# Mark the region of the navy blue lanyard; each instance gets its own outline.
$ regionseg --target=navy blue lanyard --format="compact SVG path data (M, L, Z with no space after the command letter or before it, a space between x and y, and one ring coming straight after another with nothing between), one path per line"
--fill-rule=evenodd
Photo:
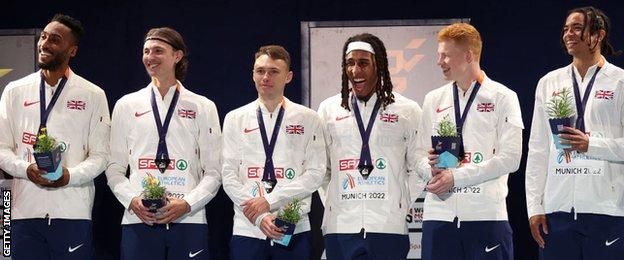
M458 87L456 83L453 83L454 110L455 112L455 119L458 135L462 136L463 130L463 125L465 121L467 115L472 103L474 100L480 88L480 84L477 80L471 94L470 95L463 112L460 117L460 109L458 93Z
M589 96L595 80L597 74L600 71L601 67L597 67L587 86L582 101L580 95L580 91L579 86L576 80L575 75L574 69L572 66L572 78L575 98L577 115L576 128L583 132L585 132L584 118L585 110Z
M258 107L257 112L257 118L261 135L263 145L265 153L265 162L262 180L268 182L277 182L276 178L274 166L273 162L272 157L280 127L284 114L284 109L281 105L280 107L273 130L270 143L268 139L264 121L262 116L262 112L260 107Z
M359 132L362 140L362 144L359 165L368 165L372 166L372 161L369 144L370 135L378 112L380 108L381 104L377 98L366 129L364 129L364 125L362 119L355 95L352 95L351 101L354 111L354 113L358 127Z
M49 104L46 109L45 86L45 79L42 73L41 77L40 90L40 125L38 131L39 133L42 128L46 127L47 121L48 118L64 87L67 81L67 77L63 76L59 85L53 95Z
M162 123L156 101L154 90L152 88L151 95L151 105L155 120L158 132L159 138L158 146L156 154L156 160L165 160L166 162L165 167L159 167L159 171L163 172L169 164L169 158L167 146L166 141L166 137L169 125L176 105L179 97L179 91L176 85L176 89L175 91L170 105L167 112L165 120L163 125Z

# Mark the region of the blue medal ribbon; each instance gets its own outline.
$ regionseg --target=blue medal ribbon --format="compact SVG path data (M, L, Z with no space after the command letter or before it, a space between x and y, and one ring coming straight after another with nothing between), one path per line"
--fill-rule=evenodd
M363 178L367 179L374 167L373 167L369 144L370 135L377 115L381 105L380 99L378 98L375 103L366 129L364 129L364 125L362 119L359 108L357 104L357 99L355 95L352 95L351 101L355 116L362 142L360 157L358 168Z
M572 77L576 106L577 115L576 124L575 123L576 128L585 133L585 129L584 118L585 110L589 96L593 86L596 76L602 67L597 67L593 75L590 80L584 93L583 99L581 101L579 85L576 80L574 69L572 67Z
M156 154L155 162L157 166L161 173L165 172L170 162L166 141L166 137L169 125L176 105L179 97L179 91L176 85L176 89L175 91L170 105L167 112L164 124L162 124L156 100L155 94L152 88L151 95L151 105L155 120L158 132L159 138L158 146Z
M460 117L460 107L459 102L458 87L455 81L453 84L454 111L458 136L461 138L460 147L459 151L460 161L462 160L465 154L463 142L463 125L472 104L480 88L481 84L477 81L474 86L473 90L470 95L468 99L462 115Z
M41 133L42 129L46 127L48 118L64 87L67 81L67 77L63 76L56 90L52 96L51 101L46 108L45 87L45 79L43 74L41 74L40 91L39 90L40 102L40 123L37 133L38 137ZM33 147L37 146L36 141Z
M278 135L280 128L281 123L284 115L284 108L280 104L280 107L272 133L271 139L269 142L267 135L265 124L262 116L262 112L260 107L257 108L257 119L259 126L260 132L265 153L265 163L263 172L263 176L262 180L265 186L267 193L271 192L277 183L274 165L272 158Z

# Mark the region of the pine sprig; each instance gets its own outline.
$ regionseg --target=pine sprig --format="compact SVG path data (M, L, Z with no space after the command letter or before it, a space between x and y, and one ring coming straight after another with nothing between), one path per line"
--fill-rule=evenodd
M285 221L293 224L297 224L301 218L301 213L300 215L301 207L301 200L295 198L289 203L282 208L278 213L277 218L281 219Z
M43 127L45 128L41 128L41 130L38 136L37 137L37 141L34 150L36 153L40 153L51 152L57 146L57 142L55 138L52 137L47 134L47 128Z
M546 111L550 118L568 118L574 116L575 112L573 105L574 100L571 92L569 88L563 88L561 91L553 95L546 105Z
M448 115L445 115L442 120L439 122L437 130L438 135L442 137L456 137L457 135L457 129L454 123L450 120Z
M160 184L159 180L149 173L146 174L148 175L144 180L144 189L142 193L141 193L144 199L161 199L165 197L166 188Z

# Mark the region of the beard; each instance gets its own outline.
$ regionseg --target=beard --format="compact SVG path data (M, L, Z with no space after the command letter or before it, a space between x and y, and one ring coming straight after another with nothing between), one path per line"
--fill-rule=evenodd
M41 69L52 71L58 70L68 58L69 54L68 52L63 52L65 53L52 53L53 57L50 61L46 62L42 62L38 60L38 67Z

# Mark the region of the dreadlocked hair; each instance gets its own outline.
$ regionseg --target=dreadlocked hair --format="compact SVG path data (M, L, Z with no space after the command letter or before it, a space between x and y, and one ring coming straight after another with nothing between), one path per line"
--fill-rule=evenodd
M349 87L349 80L347 75L347 71L346 53L349 43L359 41L368 43L372 46L375 53L374 56L378 81L375 87L375 91L384 110L387 105L394 103L394 96L392 92L393 88L388 67L388 62L386 49L382 41L374 35L367 33L363 33L351 37L344 43L342 54L342 86L341 93L342 99L341 106L350 112L349 103L349 94L351 90Z
M616 51L610 42L609 35L611 28L610 20L603 11L599 9L592 6L587 6L573 9L569 11L566 17L573 13L579 13L584 15L584 20L586 25L583 29L581 33L581 40L585 41L584 34L586 29L589 29L589 33L590 37L601 30L605 30L605 35L604 39L600 43L601 54L609 56L617 56L622 53L621 49ZM593 52L599 43L597 42L594 46L590 46L590 50ZM563 46L565 47L565 43L563 41L563 37L561 37Z

